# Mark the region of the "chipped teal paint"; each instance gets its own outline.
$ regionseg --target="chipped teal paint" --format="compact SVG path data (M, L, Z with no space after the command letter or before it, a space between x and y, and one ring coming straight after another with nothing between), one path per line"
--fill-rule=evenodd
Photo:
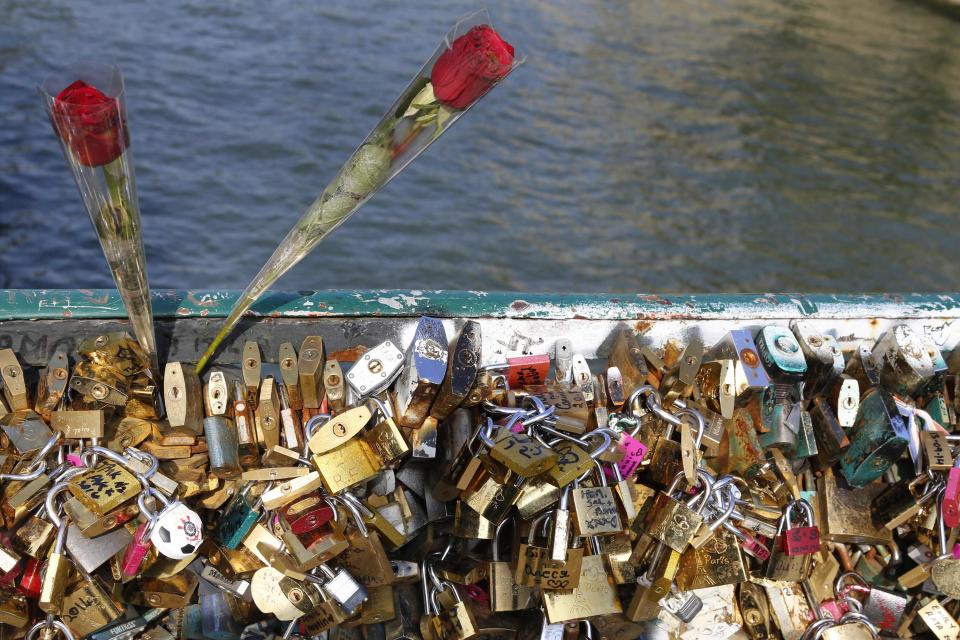
M253 308L250 315L264 317L394 317L428 315L443 317L483 317L529 319L661 320L709 319L872 318L960 318L960 293L928 294L721 294L699 295L603 294L552 294L496 292L383 290L332 290L316 292L269 292ZM115 290L0 290L0 320L53 319L73 318L100 319L125 317L122 304ZM164 290L153 292L154 313L159 318L226 317L239 292L210 290L183 291Z

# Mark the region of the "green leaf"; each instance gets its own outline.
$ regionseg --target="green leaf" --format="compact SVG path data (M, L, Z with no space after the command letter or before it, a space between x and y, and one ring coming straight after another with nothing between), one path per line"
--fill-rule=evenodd
M440 105L436 118L436 131L434 134L434 138L438 137L444 130L447 122L451 117L453 115L454 111L445 105Z
M408 117L416 114L418 110L425 108L436 103L436 98L434 94L432 84L428 81L426 85L412 98L411 105L403 112L403 117Z

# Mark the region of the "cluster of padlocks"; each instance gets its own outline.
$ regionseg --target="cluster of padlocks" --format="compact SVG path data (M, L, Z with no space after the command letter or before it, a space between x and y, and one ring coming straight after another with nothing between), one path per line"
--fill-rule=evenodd
M169 362L159 377L136 342L123 332L91 337L73 353L57 352L44 369L22 368L11 349L0 350L0 507L0 639L255 638L270 637L461 640L483 636L508 639L779 638L957 637L960 584L960 457L953 457L960 362L905 324L890 327L877 341L844 352L835 338L802 322L731 331L715 345L694 338L654 348L627 327L610 337L608 360L589 362L577 352L575 334L542 352L484 363L479 322L467 321L450 337L439 319L422 317L408 346L386 341L356 353L352 364L327 357L319 335L264 355L256 342L245 343L241 366L213 368L201 379L187 363Z

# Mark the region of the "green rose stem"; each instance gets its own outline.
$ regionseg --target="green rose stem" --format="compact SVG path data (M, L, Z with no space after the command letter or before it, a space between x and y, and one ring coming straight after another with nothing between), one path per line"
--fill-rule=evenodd
M478 12L457 22L418 73L320 196L313 202L237 300L219 331L197 364L196 371L200 374L216 351L243 316L266 290L289 269L298 263L320 242L358 210L366 201L417 157L486 93L521 63L523 58L491 27L485 12Z
M145 255L136 204L131 203L128 190L132 187L128 178L124 154L102 167L109 200L95 219L95 226L102 242L104 253L138 341L147 353L151 363L151 370L156 377L160 374L152 315L152 305L146 272Z

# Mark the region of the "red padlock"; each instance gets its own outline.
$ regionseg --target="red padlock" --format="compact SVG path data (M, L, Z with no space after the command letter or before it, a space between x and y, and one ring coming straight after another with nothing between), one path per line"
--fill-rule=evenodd
M292 533L298 537L305 546L309 546L319 536L326 532L323 528L334 517L333 508L328 505L319 494L309 494L284 507L281 513L282 518L289 526Z
M507 358L507 383L511 389L527 386L540 385L545 384L550 366L550 360L548 354L533 355Z
M23 574L21 578L18 590L27 598L35 599L39 598L42 591L41 562L34 558L30 558L27 563Z
M820 552L820 532L816 525L812 508L805 499L791 501L786 508L786 516L785 529L783 537L784 553L789 556L811 555ZM792 511L798 507L805 514L806 526L792 527Z

